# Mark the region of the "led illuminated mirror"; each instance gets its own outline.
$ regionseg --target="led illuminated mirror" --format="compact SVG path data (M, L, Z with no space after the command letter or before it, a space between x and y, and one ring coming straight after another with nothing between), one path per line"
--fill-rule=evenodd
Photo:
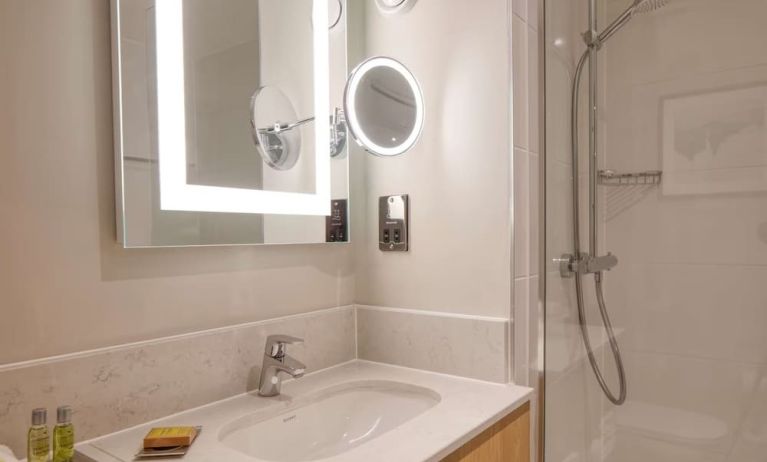
M375 57L365 61L355 68L348 80L344 100L344 108L349 130L357 143L370 153L380 156L395 156L405 153L415 145L423 128L424 120L424 104L421 89L415 77L402 63L387 57Z
M346 60L346 0L228 0L222 3L208 0L112 0L115 74L115 126L118 238L127 247L251 244L326 243L330 209L348 201L348 157L345 153L345 124L338 122L348 71Z

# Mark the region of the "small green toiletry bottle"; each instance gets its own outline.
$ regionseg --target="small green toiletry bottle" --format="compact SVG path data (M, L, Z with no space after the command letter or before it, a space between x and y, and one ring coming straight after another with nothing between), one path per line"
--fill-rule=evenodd
M57 410L57 423L53 431L53 462L72 462L74 455L74 428L71 421L72 413L71 407L67 406L60 406Z
M29 428L27 446L28 444L27 455L28 462L49 462L50 439L46 422L47 420L47 410L43 408L38 408L33 410L32 415L32 426Z

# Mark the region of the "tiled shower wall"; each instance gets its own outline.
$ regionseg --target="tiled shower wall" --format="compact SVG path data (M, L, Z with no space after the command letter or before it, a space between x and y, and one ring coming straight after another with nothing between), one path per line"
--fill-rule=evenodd
M542 196L539 190L541 184L539 180L541 159L541 149L539 123L539 0L512 0L511 29L512 33L513 127L513 213L514 223L513 294L514 341L513 362L513 378L516 383L533 386L535 382L534 370L537 359L537 343L539 290L540 200Z
M764 100L767 66L764 51L766 5L763 1L675 0L653 14L639 15L601 51L603 167L626 172L664 169L661 186L601 189L603 202L602 243L619 257L620 265L606 276L606 298L622 351L628 378L628 402L622 407L611 406L604 398L583 355L571 282L561 279L551 266L547 286L547 461L575 461L740 462L763 461L767 443L767 374L766 299L764 176L765 145ZM554 255L571 249L570 238L569 96L574 62L584 45L578 35L586 23L584 1L548 0L547 98L553 111L548 116L548 247ZM616 17L629 1L598 2L604 19ZM595 342L604 343L602 324L593 312L590 317ZM609 379L615 369L608 353L602 360ZM737 127L745 119L749 127L715 134L720 127ZM593 294L593 282L588 278L586 294Z
M620 339L630 385L629 406L650 410L658 421L680 415L688 438L679 438L679 430L670 426L641 435L642 419L629 419L620 412L614 447L606 462L669 461L760 462L767 458L767 193L767 28L767 2L760 0L675 0L652 14L638 16L605 50L605 113L616 115L605 120L606 167L618 171L664 170L661 186L634 192L633 197L610 188L606 191L605 236L607 246L622 260L606 283L614 323L625 331ZM625 2L608 2L603 6L607 16L614 17Z

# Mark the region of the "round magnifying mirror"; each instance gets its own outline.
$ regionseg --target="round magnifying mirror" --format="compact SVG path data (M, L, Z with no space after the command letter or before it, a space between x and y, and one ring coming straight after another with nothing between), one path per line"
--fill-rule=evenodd
M351 134L358 144L370 153L380 156L396 156L404 153L413 147L417 141L423 128L424 120L424 104L421 88L412 73L400 62L388 57L374 57L365 61L352 71L346 87L344 99L344 109Z
M266 86L258 89L251 98L251 121L252 137L259 153L266 164L277 170L289 170L297 163L301 150L301 136L299 130L282 130L283 126L293 123L298 120L296 112L289 98L277 87Z

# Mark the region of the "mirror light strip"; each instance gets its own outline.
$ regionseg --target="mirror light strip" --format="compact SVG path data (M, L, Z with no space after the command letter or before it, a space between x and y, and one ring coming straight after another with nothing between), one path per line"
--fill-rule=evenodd
M162 210L179 211L303 215L330 215L329 90L329 40L327 28L314 28L314 82L316 193L308 194L196 185L187 184L186 147L186 125L183 26L183 0L156 0L155 4L156 30L158 113L158 138L160 181L160 201ZM321 24L328 19L328 0L313 0L314 24Z

